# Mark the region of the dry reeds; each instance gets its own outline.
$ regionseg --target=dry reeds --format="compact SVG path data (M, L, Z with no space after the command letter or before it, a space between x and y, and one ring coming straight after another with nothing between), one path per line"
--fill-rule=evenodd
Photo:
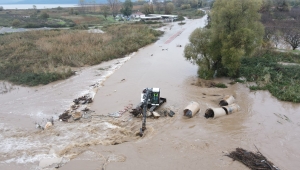
M34 31L2 35L0 41L0 79L7 80L17 83L32 85L36 85L40 83L49 83L49 81L42 82L30 83L32 78L24 80L24 75L35 75L44 74L48 76L55 73L56 76L52 76L50 82L59 79L71 76L72 75L70 67L78 67L98 64L104 61L122 57L127 54L131 53L148 44L156 40L161 33L141 25L120 25L116 26L108 27L107 33L102 34L94 33L88 33L87 31L71 30Z

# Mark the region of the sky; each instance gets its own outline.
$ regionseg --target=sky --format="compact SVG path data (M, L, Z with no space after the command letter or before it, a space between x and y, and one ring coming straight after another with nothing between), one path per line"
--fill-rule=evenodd
M14 3L22 1L20 0L0 0L0 4L3 3Z

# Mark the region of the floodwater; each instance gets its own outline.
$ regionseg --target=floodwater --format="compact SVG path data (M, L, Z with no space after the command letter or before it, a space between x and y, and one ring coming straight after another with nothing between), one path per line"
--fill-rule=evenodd
M281 169L299 169L300 150L299 146L300 138L300 105L279 101L264 91L250 92L246 84L238 84L230 85L228 79L215 79L214 82L223 82L229 87L225 89L202 87L194 85L198 83L197 72L197 66L193 65L184 59L183 54L184 47L188 42L189 35L197 27L204 27L206 19L189 20L182 26L173 23L160 29L165 30L165 35L155 43L141 49L127 58L116 60L102 65L82 69L72 78L47 85L33 88L14 86L3 82L0 91L0 101L2 105L0 109L0 169L47 169L42 162L61 158L61 169L174 169L247 169L244 165L225 156L228 153L239 147L256 152L256 147L271 161ZM147 119L147 130L142 138L135 135L141 126L141 118L132 117L128 112L119 118L109 118L108 114L123 110L125 106L139 104L141 90L147 87L160 87L162 96L168 99L161 109L171 109L176 113L174 117L161 117L157 119ZM87 118L68 123L57 121L58 115L71 106L72 100L87 93L95 99L89 106L94 112ZM223 95L235 95L236 103L242 108L239 112L215 119L204 119L204 113L208 107L216 107ZM196 116L190 119L183 117L183 109L191 101L199 102L201 110ZM35 122L42 123L53 116L55 120L54 126L47 130L42 131L35 128Z

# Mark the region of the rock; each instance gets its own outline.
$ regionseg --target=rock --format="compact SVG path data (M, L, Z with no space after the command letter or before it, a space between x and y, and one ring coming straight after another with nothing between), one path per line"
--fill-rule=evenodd
M159 115L158 113L154 111L153 113L152 111L154 118L159 118L160 117L160 113Z
M47 122L44 128L44 129L48 129L52 126L53 126L52 122Z
M72 116L74 120L78 120L82 117L82 113L80 112L76 112L72 114Z

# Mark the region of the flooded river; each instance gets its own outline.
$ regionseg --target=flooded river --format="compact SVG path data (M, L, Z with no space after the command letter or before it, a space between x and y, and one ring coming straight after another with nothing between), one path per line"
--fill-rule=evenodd
M111 170L130 169L223 169L227 170L236 169L247 169L244 165L224 155L239 147L256 152L255 146L271 161L281 169L299 169L300 150L298 146L300 139L300 105L279 101L265 91L250 92L246 84L238 84L230 85L228 79L215 79L214 82L224 82L229 88L223 89L194 86L198 83L197 72L197 66L193 65L184 59L183 54L184 47L188 42L189 35L195 28L204 26L206 21L204 17L198 20L188 20L185 25L179 26L176 22L162 28L166 33L157 42L141 49L135 53L125 58L78 70L77 74L69 79L38 87L19 87L1 81L0 96L0 101L2 105L0 109L0 169L50 169L54 166L45 166L49 161L58 160L60 169L107 169ZM139 104L141 90L147 87L160 87L162 96L168 99L161 109L171 109L176 113L174 117L161 117L157 119L147 119L147 129L142 139L135 134L141 126L141 119L133 117L127 112L119 118L106 117L110 114L122 110L126 106ZM94 111L88 118L68 123L58 121L58 115L71 106L72 100L87 93L95 100L88 106ZM235 95L236 103L241 106L241 111L215 119L206 119L203 114L208 107L217 107L220 100L225 95ZM191 101L199 102L201 110L196 116L190 119L183 117L183 108ZM35 128L35 123L43 123L53 116L55 125L48 130L41 131Z

